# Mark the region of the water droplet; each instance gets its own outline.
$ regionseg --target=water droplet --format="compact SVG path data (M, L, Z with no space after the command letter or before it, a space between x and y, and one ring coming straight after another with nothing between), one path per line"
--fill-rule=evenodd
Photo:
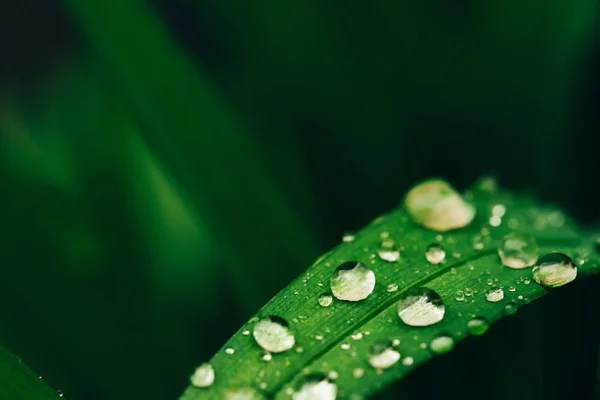
M495 215L490 217L489 222L490 226L495 227L497 227L501 225L502 221L501 217Z
M413 365L414 361L414 359L413 358L409 356L410 357L406 357L402 360L402 364L405 366L409 366Z
M333 370L330 370L328 374L328 378L331 380L335 380L339 377L339 373L337 371Z
M504 316L507 316L515 314L518 310L519 307L517 303L513 301L511 301L504 306L503 313Z
M397 291L399 287L398 284L394 283L392 283L388 285L386 289L387 292L390 293Z
M446 182L441 180L430 180L421 183L412 188L408 193L405 200L405 204L408 212L415 222L429 229L442 232L467 226L473 219L475 215L475 208L470 204L466 202L460 194L456 192L454 188Z
M346 343L342 343L344 344L340 344L342 345L340 346L342 350L346 350L350 349L350 344Z
M467 288L464 289L464 292L465 296L469 297L473 295L473 291L472 289L467 287Z
M464 301L465 297L464 291L462 290L457 290L455 294L455 299L458 301Z
M351 242L355 240L355 233L352 231L345 231L342 238L343 242Z
M362 378L364 375L364 369L360 368L355 368L353 371L353 377L356 379Z
M331 305L333 300L333 299L332 295L325 293L323 294L321 294L318 300L319 305L323 307L327 307Z
M255 389L248 387L236 387L230 388L225 389L224 394L224 400L264 400L265 398L259 393Z
M258 321L254 327L253 335L257 343L264 349L273 353L279 353L291 349L295 343L295 335L290 331L288 322L282 318L275 316L269 316Z
M232 348L226 348L225 351L225 353L229 355L233 355L235 352L236 351Z
M432 264L438 264L444 261L446 254L445 250L442 245L435 243L429 245L425 253L425 256L428 262Z
M368 361L371 366L377 369L386 369L390 367L396 363L400 358L400 353L393 348L393 344L390 342L385 340L375 342L371 347L368 358Z
M524 233L514 232L505 236L502 244L498 251L499 256L503 265L515 269L521 269L534 265L538 257L539 248L534 237Z
M435 338L431 341L430 346L431 351L435 354L443 354L447 353L453 349L454 345L454 339L450 336L446 335L442 335Z
M339 300L352 301L359 301L365 299L372 293L375 286L375 277L374 272L361 263L352 261L344 263L337 268L332 275L330 284L333 295Z
M192 385L196 387L203 388L211 386L213 384L215 377L215 373L214 369L212 365L208 363L203 363L197 368L193 374L190 379Z
M515 292L516 291L516 287L514 286L509 286L508 290L511 292Z
M550 253L540 258L533 269L533 279L539 284L544 286L553 288L562 286L574 280L577 275L577 268L571 258L564 254L560 253Z
M400 339L395 338L395 339L392 340L392 345L394 346L398 346L400 343Z
M504 216L506 212L506 210L505 206L501 204L497 204L492 207L492 215L495 216L500 217L500 218Z
M500 301L505 298L504 297L504 292L502 288L491 288L486 294L486 300L490 302L496 302Z
M352 337L353 340L361 340L363 338L363 334L361 332L357 332L353 334Z
M378 256L383 260L389 262L393 262L397 261L400 257L400 252L394 241L390 239L384 239L381 243L380 247L377 251Z
M410 326L428 326L437 323L442 320L445 312L445 307L441 298L438 293L428 288L421 287L419 288L413 288L406 292L400 300L398 306L398 314L401 320L406 324Z
M293 400L334 400L337 396L337 385L329 381L329 379L323 374L317 373L306 376L300 388L292 396Z
M250 334L250 331L248 330L244 330L242 333L242 335L246 336Z
M267 352L263 355L262 359L265 361L271 361L272 357L272 354L268 352Z
M477 336L482 335L487 332L489 328L489 324L486 318L482 317L478 317L471 319L467 324L467 328L469 332L473 335Z

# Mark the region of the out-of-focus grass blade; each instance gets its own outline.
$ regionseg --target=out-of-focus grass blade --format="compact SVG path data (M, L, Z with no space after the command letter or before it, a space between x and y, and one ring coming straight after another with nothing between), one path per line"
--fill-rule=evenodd
M18 359L2 346L0 346L0 399L13 400L56 400L60 398L57 393L44 382L40 376L26 366L22 361Z

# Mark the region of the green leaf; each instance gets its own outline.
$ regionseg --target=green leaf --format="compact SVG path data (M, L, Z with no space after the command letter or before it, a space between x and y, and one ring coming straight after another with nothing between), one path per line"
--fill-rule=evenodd
M239 330L211 360L216 376L213 384L207 388L189 387L180 399L191 400L227 397L228 388L253 387L261 396L287 399L298 389L308 374L337 372L338 398L369 396L392 382L400 379L413 369L434 356L429 345L433 339L442 335L450 336L457 342L470 336L467 323L474 318L484 318L491 324L503 316L508 305L519 308L547 293L548 289L536 284L532 277L532 268L512 269L502 265L496 252L506 234L517 231L534 236L540 248L539 256L551 252L563 252L577 262L578 278L597 273L600 268L599 258L592 237L584 233L558 209L539 205L531 198L497 190L490 180L481 180L465 197L475 205L477 212L475 219L466 227L442 233L426 229L413 222L404 206L375 219L350 242L344 242L318 260L304 273L279 293ZM320 306L318 300L323 293L330 293L330 278L337 267L347 261L360 261L374 271L377 281L373 293L364 300L356 302L334 300L328 308ZM438 292L445 305L445 316L439 323L423 327L412 327L401 322L398 316L398 301L410 289L426 287ZM253 339L252 330L258 318L274 315L286 319L295 335L295 346L291 350L273 355L270 361L263 361L264 350ZM394 347L401 355L401 361L382 371L378 371L369 365L367 358L372 344L381 340L400 342ZM400 258L395 262L388 262L377 255L383 239L394 241L400 248ZM430 264L423 255L431 243L442 243L447 253L445 260L437 265ZM487 302L486 293L493 287L503 288L504 298L497 302ZM506 208L499 221L491 219L493 206L499 204ZM388 291L389 284L398 284L398 291Z
M2 346L0 346L0 399L23 400L42 400L59 399L59 395L43 381L40 376L26 366L22 361L18 359Z

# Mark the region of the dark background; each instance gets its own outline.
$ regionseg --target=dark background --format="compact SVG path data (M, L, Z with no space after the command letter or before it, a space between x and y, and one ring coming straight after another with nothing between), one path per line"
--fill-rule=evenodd
M435 174L463 189L483 173L495 175L503 186L535 193L544 201L557 202L589 229L599 226L598 112L600 52L596 0L407 0L370 2L206 0L67 0L60 2L21 0L0 4L0 341L71 399L174 399L182 392L195 365L210 358L241 323L322 253L338 243L344 229L358 229L373 217L396 206L407 189L417 181ZM485 336L467 341L450 354L440 357L383 393L380 398L427 399L596 399L599 340L597 278L571 284L499 323Z

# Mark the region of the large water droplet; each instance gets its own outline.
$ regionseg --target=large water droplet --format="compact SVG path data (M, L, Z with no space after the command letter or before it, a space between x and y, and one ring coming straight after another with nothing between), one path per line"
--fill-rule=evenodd
M275 316L269 316L258 321L254 327L253 334L256 341L261 347L269 352L278 353L291 349L295 343L295 335L290 331L288 322L282 318Z
M332 275L330 283L332 292L335 297L340 300L351 301L359 301L365 299L373 292L375 285L375 277L374 272L361 263L353 261L344 263L337 268Z
M211 386L213 384L215 377L215 373L214 369L212 365L208 363L203 363L197 368L193 374L190 379L192 385L196 387L203 388Z
M329 381L329 379L324 374L316 373L307 376L298 391L293 394L293 400L334 400L337 396L337 385Z
M524 233L514 232L505 236L502 245L497 251L503 265L515 269L520 269L529 267L535 264L538 257L539 248L534 237Z
M432 264L438 264L442 262L445 258L446 254L445 250L442 245L436 243L432 243L434 244L429 245L425 253L425 256L428 262Z
M564 254L560 253L550 253L540 258L533 269L533 279L539 284L544 286L553 288L562 286L574 280L577 275L577 268L571 258Z
M323 307L327 307L331 305L333 300L333 299L332 295L325 293L323 294L321 294L318 300L319 305L320 305Z
M383 340L375 342L371 347L368 358L368 361L371 366L377 369L385 369L390 367L396 363L400 358L400 353L394 349L390 341Z
M394 241L390 239L384 239L381 243L380 247L377 251L379 257L384 261L393 262L397 261L400 257L400 252Z
M234 387L232 388L228 388L224 390L224 400L263 400L266 398L254 389L249 387Z
M496 302L500 301L505 298L504 297L504 292L502 288L493 288L489 290L488 290L486 294L486 300L490 302Z
M456 192L454 188L446 182L442 180L430 180L421 183L412 188L408 193L405 200L405 204L408 212L415 222L427 228L437 231L446 231L467 226L473 219L475 215L475 208L470 204L466 202L460 194Z
M486 318L482 317L478 317L471 319L467 324L467 328L469 332L473 335L477 336L482 335L488 331L489 327L489 323Z
M412 326L428 326L439 322L443 319L445 311L444 303L438 293L428 288L421 287L411 289L405 293L399 302L398 309L398 314L401 320L406 324Z
M442 335L433 339L430 344L430 348L433 353L438 354L443 354L447 353L453 349L454 345L454 339L450 336L446 335Z

